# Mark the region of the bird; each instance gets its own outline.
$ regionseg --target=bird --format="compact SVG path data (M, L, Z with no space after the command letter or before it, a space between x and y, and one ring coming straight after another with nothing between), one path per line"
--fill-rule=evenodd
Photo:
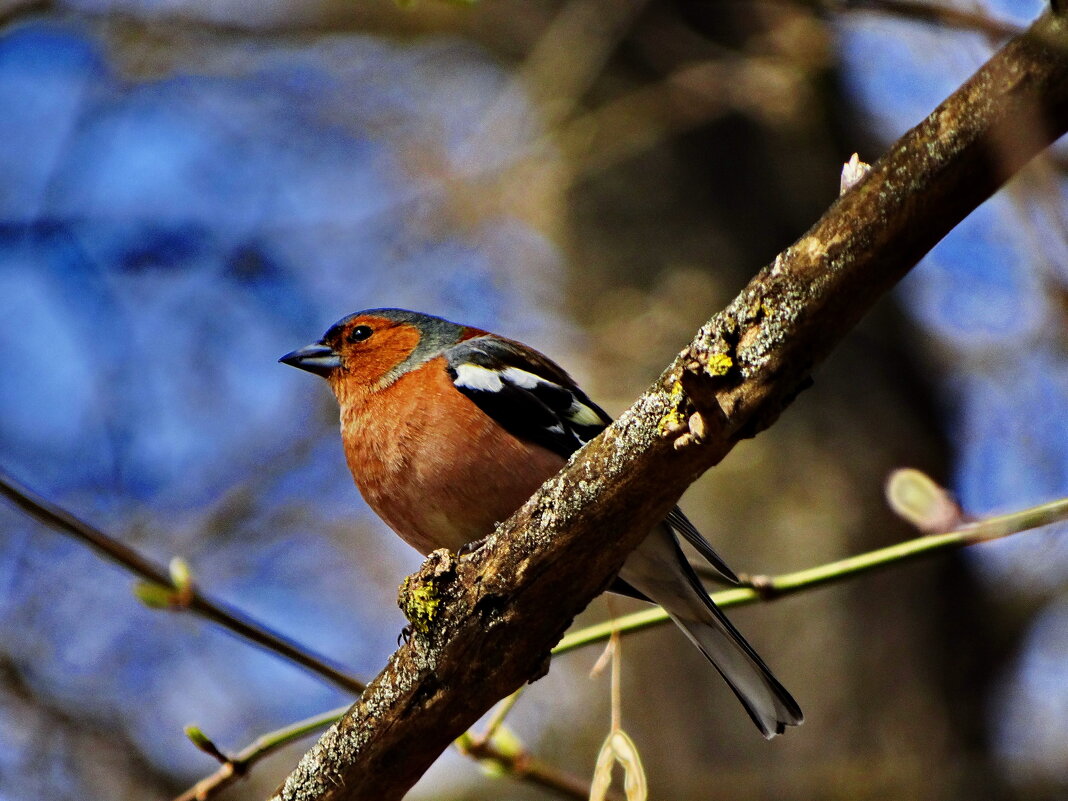
M428 314L390 307L357 311L333 324L318 341L282 356L278 361L325 378L337 399L346 462L365 501L394 532L424 556L441 547L459 553L489 536L498 522L506 520L550 477L560 470L568 458L612 421L554 361L520 342ZM611 590L659 604L727 682L765 739L804 722L800 706L709 596L679 545L681 536L729 583L739 579L676 505L627 558Z

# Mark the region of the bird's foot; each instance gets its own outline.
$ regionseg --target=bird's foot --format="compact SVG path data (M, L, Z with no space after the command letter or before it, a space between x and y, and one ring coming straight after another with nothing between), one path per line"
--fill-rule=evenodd
M477 551L485 545L493 535L491 534L479 539L471 541L462 545L457 551L456 555L460 558L470 555Z

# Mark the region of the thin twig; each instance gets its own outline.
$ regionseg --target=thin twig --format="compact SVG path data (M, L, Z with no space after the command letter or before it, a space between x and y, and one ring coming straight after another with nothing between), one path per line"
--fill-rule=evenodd
M254 764L271 753L290 743L312 734L337 721L348 710L347 706L322 713L261 736L248 746L233 756L224 759L219 769L174 799L174 801L204 801L242 778Z
M473 736L473 742L479 744L492 741L508 715L517 703L525 688L521 687L498 704L482 733Z
M283 657L340 688L358 695L363 691L365 685L313 651L286 638L241 612L199 591L192 584L177 586L168 570L151 561L132 548L94 527L22 485L4 471L0 470L0 493L19 509L43 524L88 546L108 560L117 563L147 581L173 591L175 598L182 601L170 608L187 610L215 623L253 644Z
M930 3L919 0L764 0L778 5L785 4L800 5L818 12L833 13L866 12L889 15L912 21L981 33L996 39L1008 38L1023 32L1023 28L1015 24L995 18L985 13L954 7L940 3Z
M1023 28L1010 22L997 19L987 14L937 3L929 3L916 0L844 0L844 2L831 2L830 7L846 11L861 10L897 16L920 22L979 32L998 39L1009 38L1022 32Z
M189 610L349 691L359 694L365 685L330 665L326 659L272 631L267 627L207 596L190 584L176 585L170 572L127 545L108 535L22 485L4 471L0 470L0 494L32 518L87 545L99 554L147 581L170 590L183 602L170 608ZM225 759L217 771L203 779L174 801L204 801L242 778L253 764L284 745L313 733L338 720L347 711L346 707L318 715L262 736L237 754ZM525 753L514 755L505 754L487 738L471 742L464 750L475 759L493 761L511 776L577 799L588 799L589 785L581 779L559 770Z
M500 727L504 717L521 695L517 692L503 702L499 710L499 719L480 735L465 734L455 743L460 752L479 762L489 762L511 777L555 791L562 796L586 801L590 790L588 782L565 771L555 768L525 752L511 753L501 750L492 738ZM338 721L349 710L347 706L328 711L265 734L233 756L223 756L220 767L174 799L174 801L206 801L244 777L256 763L288 744L312 734Z
M973 522L947 533L924 536L826 564L774 577L751 578L752 586L735 588L714 593L710 596L719 607L724 608L771 600L817 586L829 584L936 552L993 540L1058 522L1068 520L1068 498L1004 515ZM555 656L608 639L614 630L630 632L669 622L669 618L658 606L567 634L553 650Z
M590 795L590 785L588 781L551 766L531 756L524 751L517 754L506 753L497 748L493 742L476 742L464 741L461 751L481 761L489 761L511 776L551 790L578 801L587 801ZM613 794L608 797L614 801L623 801L618 795Z

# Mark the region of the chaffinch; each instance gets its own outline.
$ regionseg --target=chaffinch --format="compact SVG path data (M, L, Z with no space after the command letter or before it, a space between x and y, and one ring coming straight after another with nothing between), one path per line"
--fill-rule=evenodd
M439 547L455 551L492 533L496 523L507 519L550 477L561 469L568 457L611 421L556 363L521 343L432 316L399 309L370 309L345 317L329 328L320 341L283 356L280 361L326 378L339 403L345 456L354 480L369 505L398 535L424 555ZM686 540L730 582L738 579L677 506L627 559L612 589L661 605L726 680L766 739L804 720L799 706L743 637L712 602L680 548L676 535Z

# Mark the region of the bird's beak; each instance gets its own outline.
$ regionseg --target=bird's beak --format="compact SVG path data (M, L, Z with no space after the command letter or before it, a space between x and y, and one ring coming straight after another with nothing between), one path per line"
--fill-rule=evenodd
M279 362L325 377L341 366L340 355L329 346L321 342L317 342L281 356Z

